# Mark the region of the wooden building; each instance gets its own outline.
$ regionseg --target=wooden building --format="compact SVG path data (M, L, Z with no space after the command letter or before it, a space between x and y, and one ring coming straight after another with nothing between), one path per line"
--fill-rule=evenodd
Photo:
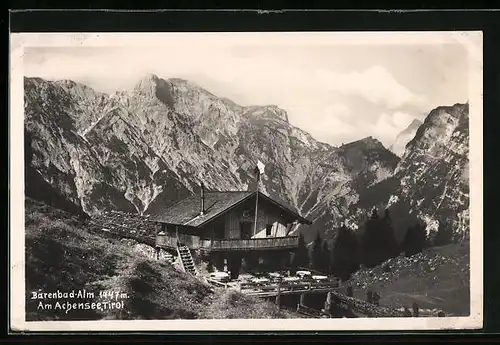
M206 192L202 185L200 195L193 195L181 200L175 204L157 212L151 216L149 220L161 224L156 239L156 247L172 251L179 245L184 245L207 258L221 271L225 262L240 261L234 265L239 267L241 263L249 270L264 266L285 266L298 245L298 236L290 235L298 224L311 224L311 222L282 204L272 199L259 191L226 191Z

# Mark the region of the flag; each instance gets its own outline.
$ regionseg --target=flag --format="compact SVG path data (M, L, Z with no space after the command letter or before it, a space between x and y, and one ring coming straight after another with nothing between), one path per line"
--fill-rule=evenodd
M259 188L259 186L261 174L265 173L264 172L265 165L259 160L256 165L255 169L254 170L255 175L256 173L257 185L257 191Z
M265 164L263 163L259 160L257 164L257 167L256 168L259 174L264 174Z

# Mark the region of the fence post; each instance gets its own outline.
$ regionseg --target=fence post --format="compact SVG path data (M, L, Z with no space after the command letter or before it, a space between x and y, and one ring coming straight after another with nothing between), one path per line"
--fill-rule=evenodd
M297 303L297 311L299 311L300 307L304 305L305 295L306 294L302 293L300 295L299 303Z
M372 303L376 305L377 306L379 306L380 299L380 295L376 292L373 292L372 297Z
M413 304L413 316L415 317L419 317L419 307L417 303L415 301Z
M331 291L329 291L326 296L326 298L324 308L326 313L330 313L331 311L332 306L331 305L332 295Z
M280 302L281 286L281 282L279 282L277 288L277 293L276 297L275 302L279 311L280 308Z

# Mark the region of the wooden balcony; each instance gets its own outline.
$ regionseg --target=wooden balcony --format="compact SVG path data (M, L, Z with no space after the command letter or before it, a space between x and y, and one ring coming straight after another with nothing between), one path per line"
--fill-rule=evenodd
M211 240L201 239L197 236L179 234L178 239L180 243L185 245L192 249L200 249L210 251L242 251L265 250L269 250L292 249L298 247L298 236L279 237L269 238L237 239L229 239ZM156 241L156 246L166 248L176 248L177 242L177 238L169 235L158 235Z
M210 247L209 247L211 251L227 251L225 250L233 251L238 250L242 251L255 250L273 250L291 248L296 248L298 245L298 236L292 237L285 237L265 238L243 239L235 239L213 240L210 241Z

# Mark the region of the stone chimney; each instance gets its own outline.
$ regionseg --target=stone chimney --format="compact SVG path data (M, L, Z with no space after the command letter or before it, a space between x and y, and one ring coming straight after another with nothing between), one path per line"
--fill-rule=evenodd
M204 184L205 183L201 182L200 187L200 203L201 201L200 210L200 215L204 215L205 213L205 203L204 188Z

